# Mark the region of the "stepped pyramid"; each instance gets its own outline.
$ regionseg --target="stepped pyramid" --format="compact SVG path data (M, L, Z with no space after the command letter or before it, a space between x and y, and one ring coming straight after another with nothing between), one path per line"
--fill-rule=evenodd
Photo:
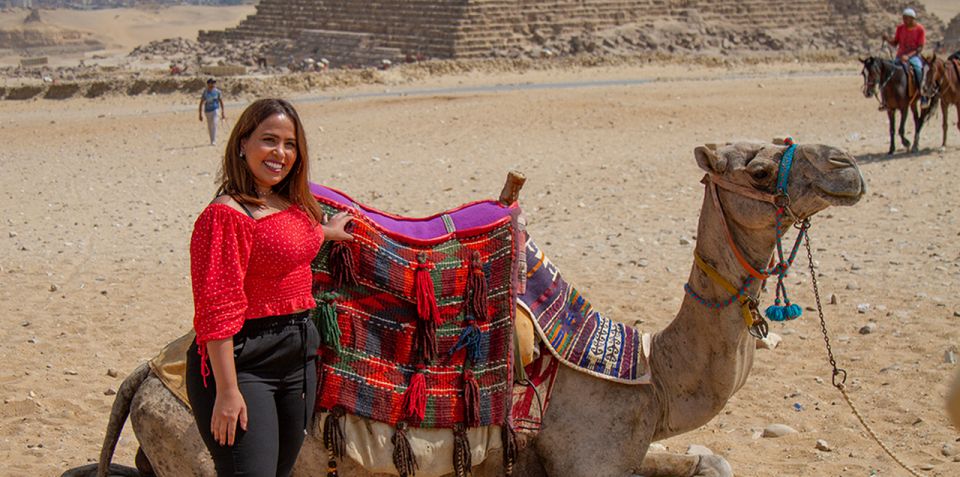
M881 31L892 33L907 2L892 0L474 0L261 0L255 13L230 30L201 32L200 41L267 39L288 39L307 53L328 57L335 65L368 63L383 58L421 57L438 58L473 58L529 52L546 46L559 49L558 53L624 48L628 50L661 49L667 51L736 48L752 50L772 50L837 49L847 53L859 53L878 47ZM942 31L942 23L915 5L923 22L935 35Z

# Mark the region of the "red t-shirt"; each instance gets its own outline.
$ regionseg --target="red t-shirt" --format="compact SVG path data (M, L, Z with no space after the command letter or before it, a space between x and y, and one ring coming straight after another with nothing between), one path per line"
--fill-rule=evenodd
M915 52L919 48L925 45L925 28L917 22L914 27L908 29L905 24L901 24L897 27L894 40L898 47L897 54L897 58L901 57L907 53Z
M202 212L195 223L190 246L191 272L195 310L194 327L202 360L201 372L205 377L210 374L206 366L206 342L232 337L241 329L245 320L281 315L316 307L312 294L312 276L310 264L318 252L323 240L323 230L297 205L259 219L254 219L225 204L212 203Z

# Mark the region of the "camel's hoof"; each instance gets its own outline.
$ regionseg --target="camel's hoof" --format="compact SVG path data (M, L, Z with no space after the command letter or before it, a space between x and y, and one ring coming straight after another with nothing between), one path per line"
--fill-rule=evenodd
M60 477L94 477L97 475L98 463L83 466L70 469L63 473ZM111 464L109 468L109 477L143 477L136 469L116 464Z
M694 477L735 477L732 468L723 457L716 455L702 455L695 472Z

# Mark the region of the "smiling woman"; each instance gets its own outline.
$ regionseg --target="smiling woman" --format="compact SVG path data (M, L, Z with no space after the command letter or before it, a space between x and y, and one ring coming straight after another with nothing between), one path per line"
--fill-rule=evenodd
M340 213L323 225L323 215L308 188L307 142L298 114L290 103L275 98L255 101L241 115L226 147L220 174L218 195L195 222L190 250L196 341L187 352L186 386L196 423L220 477L243 473L285 476L291 472L311 417L316 395L316 353L320 337L306 310L314 308L310 264L324 240L352 240L344 228L352 218Z

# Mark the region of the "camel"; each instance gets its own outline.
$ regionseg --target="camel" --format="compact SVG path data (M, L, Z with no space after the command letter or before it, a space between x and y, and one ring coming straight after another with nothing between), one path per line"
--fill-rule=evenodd
M627 385L599 379L561 365L542 432L522 451L514 470L514 475L630 477L679 476L717 477L734 475L728 463L719 456L689 456L646 452L650 443L696 429L710 421L745 383L753 362L756 339L745 324L740 305L709 309L687 294L673 322L653 336L649 362L653 378L652 385ZM748 277L725 234L727 229L744 259L754 267L768 264L776 243L775 206L757 199L760 195L769 198L777 180L779 163L787 146L771 144L740 143L695 148L697 163L719 187L716 202L708 189L701 208L695 252L724 278L737 286ZM151 465L158 476L213 475L213 469L188 410L143 364L126 379L117 394L101 453L99 476L107 476L112 453L128 413L141 446L138 463ZM826 145L799 145L796 150L789 179L790 209L796 217L807 218L830 206L852 206L865 194L865 183L852 155ZM323 475L326 469L327 454L318 438L310 436L304 446L294 475ZM721 302L730 294L694 264L689 275L689 286L704 298ZM478 477L504 475L496 450L472 472ZM346 458L338 471L345 476L372 476ZM746 289L749 296L756 297L761 284L755 280Z

